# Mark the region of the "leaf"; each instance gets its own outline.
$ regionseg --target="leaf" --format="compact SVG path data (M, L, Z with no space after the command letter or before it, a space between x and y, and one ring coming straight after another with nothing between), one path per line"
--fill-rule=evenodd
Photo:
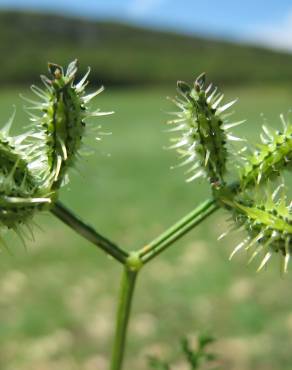
M207 334L201 334L198 339L199 345L199 349L203 349L208 345L214 342L215 340L216 339L212 336Z
M149 366L154 370L171 370L169 364L161 360L156 357L152 356L150 356L148 360L149 360Z

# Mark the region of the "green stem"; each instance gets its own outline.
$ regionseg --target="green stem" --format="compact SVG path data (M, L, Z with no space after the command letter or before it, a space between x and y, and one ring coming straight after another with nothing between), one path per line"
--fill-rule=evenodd
M219 208L219 207L215 199L211 199L206 201L200 205L194 210L184 217L179 221L139 251L138 253L141 259L144 264L151 260L172 244L183 236L189 231L199 224Z
M110 370L121 370L123 365L123 361L125 350L127 329L130 315L133 295L138 270L132 270L126 265L124 268L123 274L121 282L119 305L118 306L116 324L116 329L114 343L113 348L111 365Z
M126 251L123 250L114 243L109 240L101 235L90 226L85 223L79 218L75 215L67 208L60 202L56 202L51 210L54 215L70 227L79 234L92 243L97 246L105 252L110 255L118 261L124 265L129 255Z

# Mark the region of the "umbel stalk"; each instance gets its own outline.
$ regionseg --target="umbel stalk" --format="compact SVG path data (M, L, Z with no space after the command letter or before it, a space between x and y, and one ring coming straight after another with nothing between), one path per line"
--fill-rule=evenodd
M57 202L51 211L54 215L80 235L114 258L117 261L123 264L124 268L120 286L120 293L118 307L116 317L116 328L111 361L110 370L122 370L126 344L126 340L133 298L135 285L138 273L144 264L152 260L165 250L176 241L181 238L217 210L219 207L215 199L209 199L202 203L187 215L177 222L151 242L139 250L128 253L106 238L97 232L93 227L86 224L70 210L60 202Z
M51 211L54 215L70 227L80 235L114 258L121 263L124 264L128 256L127 252L123 250L114 243L100 234L91 226L90 226L84 222L70 210L64 206L61 202L56 202L54 206Z
M132 302L136 280L138 271L134 271L125 265L121 281L119 302L116 317L116 329L113 348L112 355L110 370L121 370L123 365L123 361L125 352L127 331L131 310Z

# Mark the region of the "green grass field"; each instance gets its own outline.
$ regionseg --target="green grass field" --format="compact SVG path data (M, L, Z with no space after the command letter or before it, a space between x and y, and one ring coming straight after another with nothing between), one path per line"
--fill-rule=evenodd
M219 211L208 220L154 261L141 272L134 303L125 370L143 370L147 368L147 355L158 354L175 360L178 370L184 370L178 359L178 341L185 334L195 336L198 331L208 330L219 337L215 349L221 359L220 370L291 370L292 300L289 293L292 279L291 274L283 280L280 276L276 257L267 270L260 274L255 274L256 264L247 267L244 252L229 263L228 257L239 236L230 236L218 243L217 238L227 226L224 212ZM114 327L114 314L121 270L119 266L49 214L38 216L36 220L41 229L35 228L35 242L27 242L27 248L12 234L5 235L10 251L3 250L0 259L0 370L107 370ZM105 235L129 249L137 248L153 238L209 195L209 187L205 182L185 183L183 169L170 170L170 166L177 162L174 151L162 150L168 143L168 136L165 132L166 111L174 109L164 96L176 94L174 90L108 90L95 100L103 110L115 110L115 115L97 120L106 131L112 132L112 136L105 136L101 143L90 140L89 145L95 149L95 154L84 158L77 166L78 172L71 173L71 182L61 193L61 200ZM269 90L253 89L235 89L227 91L227 98L240 97L236 110L236 118L248 118L248 123L234 132L247 137L250 142L258 141L258 131L263 122L262 111L271 125L280 124L279 112L287 112L292 105L292 90L278 88ZM17 105L16 130L27 123L27 117L21 107L22 103L16 90L0 92L1 122L5 122L11 113L13 104Z

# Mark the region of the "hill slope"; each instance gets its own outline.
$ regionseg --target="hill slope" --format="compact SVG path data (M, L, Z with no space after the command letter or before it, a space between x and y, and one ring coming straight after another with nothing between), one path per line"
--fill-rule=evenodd
M48 60L60 63L66 63L75 58L79 58L84 69L89 65L93 68L92 79L97 82L119 84L173 83L178 79L190 80L200 72L206 71L211 78L218 82L233 83L265 83L292 81L292 56L284 53L278 53L260 48L207 39L179 35L142 29L120 24L95 22L68 18L58 16L11 12L1 12L0 17L0 46L1 50L0 69L0 83L18 83L34 81L43 70Z

